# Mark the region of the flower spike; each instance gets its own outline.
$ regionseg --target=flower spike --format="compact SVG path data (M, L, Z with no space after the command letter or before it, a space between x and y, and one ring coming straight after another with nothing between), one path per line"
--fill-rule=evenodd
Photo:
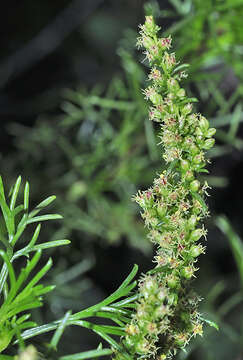
M126 328L126 335L122 341L126 351L130 354L132 359L172 359L179 349L183 349L194 336L203 334L203 326L200 314L198 310L199 296L191 289L191 280L196 277L198 255L205 253L205 247L198 242L202 237L206 237L207 232L201 221L208 215L208 210L204 200L208 185L199 181L198 174L205 171L206 163L205 150L210 149L214 144L213 136L216 132L215 128L210 128L208 120L200 114L193 112L193 103L196 99L187 98L186 91L180 86L180 81L187 76L185 70L187 66L179 65L174 53L169 51L171 47L171 37L165 38L160 38L156 35L160 29L155 23L152 16L147 16L144 25L140 26L140 36L138 40L138 46L143 47L151 69L149 76L150 84L143 92L145 97L150 103L149 118L161 124L160 138L163 149L163 157L167 165L167 170L154 180L153 186L148 190L138 193L133 199L142 207L142 216L148 229L148 238L157 246L157 253L154 259L156 264L155 268L143 276L140 281L138 301L130 323ZM116 354L116 360L125 358L120 354Z

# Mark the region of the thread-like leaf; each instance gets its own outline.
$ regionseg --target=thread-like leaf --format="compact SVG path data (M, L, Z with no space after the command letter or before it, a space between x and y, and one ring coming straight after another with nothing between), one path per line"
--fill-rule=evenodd
M16 201L18 194L21 183L21 177L20 175L17 179L17 180L14 186L11 198L10 205L10 210L13 211L15 207Z
M110 349L96 349L98 350L93 350L75 354L63 356L58 359L60 360L78 360L91 359L99 357L111 355L114 352ZM7 358L6 360L8 360Z
M45 215L38 216L31 218L30 217L27 221L27 224L38 222L40 222L50 220L62 219L63 217L61 215L57 214L47 214Z
M72 241L65 239L61 240L57 240L44 243L37 245L34 246L31 251L35 251L41 249L41 250L50 248L62 246L67 245L69 245L71 242Z
M12 265L7 255L4 251L0 250L0 255L3 259L7 267L9 275L11 288L14 288L16 284L16 279L14 270Z
M2 197L4 201L6 201L5 196L4 189L3 180L2 182L2 178L0 175L0 194Z
M10 237L11 239L13 235L15 230L14 219L8 206L6 202L4 197L0 193L0 204L4 218L6 225L8 233Z
M28 210L29 206L29 184L30 183L26 182L24 192L24 209L27 210Z
M31 218L38 214L42 209L46 207L56 199L56 196L52 195L54 196L51 196L44 200L36 206L34 210L31 211L29 215L29 218Z
M57 346L64 331L68 321L71 314L71 313L69 310L65 315L63 319L62 319L55 332L52 338L50 343L50 347L56 350L57 348Z

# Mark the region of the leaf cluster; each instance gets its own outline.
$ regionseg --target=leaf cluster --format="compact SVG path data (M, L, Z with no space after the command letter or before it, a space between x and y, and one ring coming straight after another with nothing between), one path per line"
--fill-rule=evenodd
M17 181L10 191L8 198L6 198L2 179L0 177L0 205L2 214L1 221L0 236L1 246L0 255L1 259L0 286L1 301L0 312L0 352L7 348L15 335L21 341L20 332L27 328L33 327L36 324L30 320L30 310L42 306L42 296L52 290L55 286L46 286L39 283L52 265L51 257L44 266L37 267L44 249L69 244L69 240L59 240L46 243L37 244L42 221L60 219L61 215L53 214L37 215L56 198L52 196L39 203L32 211L29 211L29 184L27 181L24 188L24 196L23 203L17 205L17 199L21 183L21 177L18 177ZM38 224L35 229L32 237L26 244L23 240L23 234L27 226L36 223ZM26 264L22 265L20 273L17 272L18 267L15 267L16 260L20 258L26 259Z

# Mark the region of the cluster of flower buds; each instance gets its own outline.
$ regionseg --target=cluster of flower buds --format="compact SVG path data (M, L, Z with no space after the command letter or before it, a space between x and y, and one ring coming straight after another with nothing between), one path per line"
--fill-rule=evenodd
M186 75L181 73L182 66L176 62L175 54L167 52L171 46L171 38L158 38L159 27L154 23L153 17L148 16L145 23L141 28L138 45L145 48L145 54L151 66L151 72L149 76L151 84L144 92L145 98L151 102L149 118L162 124L160 136L163 149L163 157L168 165L167 170L154 180L153 187L146 191L140 192L135 196L135 201L142 207L142 215L149 232L148 237L157 246L157 253L155 257L155 268L143 276L140 282L138 302L130 324L126 328L126 335L123 340L123 344L133 359L143 359L152 358L160 360L171 359L179 349L184 348L192 337L203 334L202 324L198 310L199 297L191 289L190 283L197 271L196 264L199 255L205 252L205 247L197 241L206 236L206 231L202 223L202 219L209 214L204 199L208 185L198 180L198 174L205 171L206 161L204 152L214 145L213 136L216 130L210 127L207 119L200 114L193 113L192 99L188 98L185 91L180 85L180 80Z

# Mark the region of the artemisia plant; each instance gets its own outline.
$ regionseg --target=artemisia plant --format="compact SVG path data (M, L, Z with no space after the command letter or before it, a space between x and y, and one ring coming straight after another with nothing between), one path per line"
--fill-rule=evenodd
M208 187L207 181L200 181L199 175L208 171L204 168L208 161L205 156L205 151L211 148L214 144L213 136L217 130L209 127L208 119L198 113L193 113L193 104L197 99L188 97L185 90L180 84L181 80L187 76L185 69L188 65L179 65L174 52L169 51L171 47L171 37L161 38L157 35L160 29L155 23L152 16L147 16L145 24L140 27L140 36L138 40L138 47L146 49L144 53L151 69L149 76L150 84L143 92L150 104L149 119L159 123L161 128L159 137L166 168L154 181L153 185L148 190L136 193L135 200L142 208L142 216L148 229L148 238L157 246L157 253L154 260L156 267L141 277L139 289L139 299L131 321L126 328L126 335L123 340L124 346L133 359L143 358L170 359L177 353L178 349L184 348L194 336L203 334L203 319L198 310L199 297L191 287L191 283L198 269L196 265L199 255L205 252L205 246L198 241L206 237L207 231L203 224L203 219L208 216L209 212L204 200ZM124 359L123 354L117 354L116 359Z

